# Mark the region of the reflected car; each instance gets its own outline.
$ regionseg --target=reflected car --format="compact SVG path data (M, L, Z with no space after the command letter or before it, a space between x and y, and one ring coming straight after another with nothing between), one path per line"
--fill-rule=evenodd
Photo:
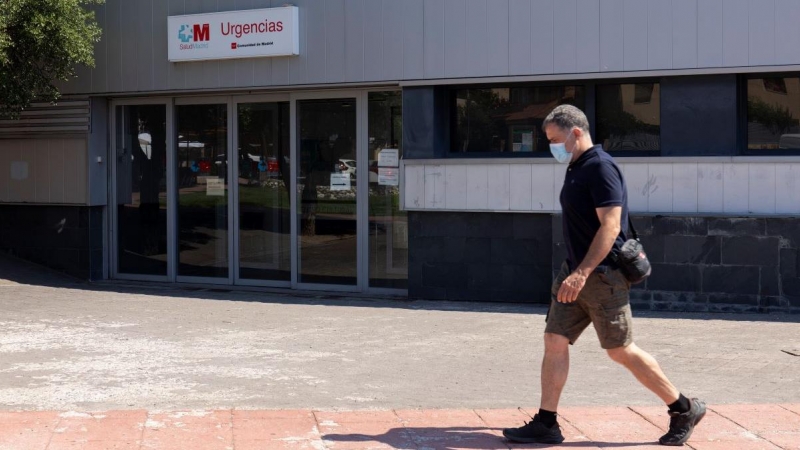
M338 159L338 168L341 173L349 173L352 179L356 179L356 161L351 159Z
M800 134L785 134L781 136L779 142L779 149L800 149Z
M370 162L369 169L369 183L378 183L378 162L379 161L375 160Z

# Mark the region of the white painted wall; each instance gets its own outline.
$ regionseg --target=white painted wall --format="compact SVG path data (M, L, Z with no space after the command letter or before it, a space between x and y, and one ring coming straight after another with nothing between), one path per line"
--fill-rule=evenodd
M617 158L627 183L630 210L637 213L673 214L800 215L800 157L735 157L729 158ZM412 160L404 162L403 199L404 209L412 211L454 211L533 212L552 213L561 211L558 198L563 183L566 166L544 160L517 161L486 159L482 160Z
M78 204L87 204L87 138L52 138L50 139L0 139L0 203Z

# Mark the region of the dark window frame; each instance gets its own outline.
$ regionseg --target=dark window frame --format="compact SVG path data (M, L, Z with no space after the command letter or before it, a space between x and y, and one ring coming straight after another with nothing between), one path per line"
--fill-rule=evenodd
M755 79L780 78L800 78L800 71L794 72L767 72L743 74L738 77L738 87L737 91L738 97L737 107L738 105L737 120L738 127L737 134L737 155L742 156L800 156L800 149L764 149L762 150L749 148L748 111L748 81Z
M590 124L590 133L593 140L597 144L597 104L596 87L602 85L610 85L656 83L661 84L661 77L648 77L644 78L620 78L597 80L565 80L509 83L475 84L452 85L448 86L448 96L447 100L448 110L450 144L446 151L446 159L463 159L505 158L509 159L520 158L552 158L551 154L544 152L458 152L453 150L453 144L456 140L457 128L457 91L474 89L550 87L565 86L580 86L584 88L584 111ZM608 152L615 158L661 156L661 137L659 132L659 150L617 150ZM663 114L659 97L659 117L661 121Z

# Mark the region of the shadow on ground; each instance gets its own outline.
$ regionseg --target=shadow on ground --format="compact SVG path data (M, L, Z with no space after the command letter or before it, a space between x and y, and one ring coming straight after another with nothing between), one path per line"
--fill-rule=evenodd
M444 450L455 449L468 449L491 450L515 448L632 448L643 446L657 445L657 442L603 442L586 440L582 441L566 442L557 445L539 444L528 444L510 443L498 435L491 432L500 433L500 429L466 427L405 427L391 429L381 434L326 434L322 436L323 441L347 444L346 448L353 448L353 443L381 443L396 449L419 449L417 448Z
M313 291L291 291L287 289L234 286L158 283L117 280L94 282L83 281L41 266L0 253L0 285L25 285L75 289L91 291L219 301L273 303L277 304L345 306L440 311L451 311L546 315L548 305L495 302L462 302L423 300L413 300L400 296L395 296ZM661 312L635 310L635 316L646 318L678 318L692 320L726 320L748 322L757 321L783 323L800 323L800 314L780 313L758 314L726 313Z

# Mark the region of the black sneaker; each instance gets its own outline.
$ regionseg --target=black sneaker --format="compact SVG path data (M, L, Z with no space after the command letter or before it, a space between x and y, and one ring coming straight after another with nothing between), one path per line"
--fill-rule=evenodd
M705 403L694 397L691 401L691 406L689 411L685 413L669 412L670 417L669 431L658 440L661 445L672 446L682 446L690 437L694 428L703 418L706 413L706 407Z
M520 443L532 443L555 444L559 444L563 442L564 438L557 423L550 428L546 427L539 419L538 414L533 417L531 422L525 422L524 426L517 428L508 428L503 430L503 434L508 440Z

